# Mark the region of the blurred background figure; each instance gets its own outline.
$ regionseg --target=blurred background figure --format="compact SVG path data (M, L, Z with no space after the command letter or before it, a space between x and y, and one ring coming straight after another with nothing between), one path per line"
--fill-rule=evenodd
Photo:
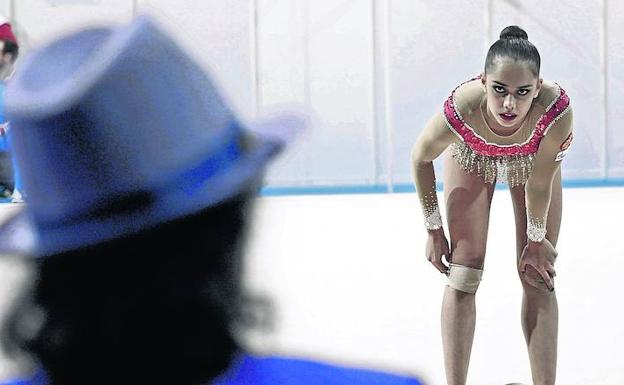
M0 80L5 81L12 75L14 68L15 61L17 60L19 52L19 46L16 38L14 34L10 23L4 17L0 16L0 44L1 48L0 67Z
M218 384L421 384L416 379L304 361L243 355L238 336L245 323L241 268L242 251L253 198L261 183L264 167L306 123L302 114L278 114L248 126L239 121L205 72L148 18L140 17L127 26L116 28L90 28L57 40L29 56L7 90L7 110L14 128L14 146L29 194L28 206L0 228L0 249L11 254L28 256L32 271L31 284L15 304L3 328L3 343L11 353L25 353L41 366L47 380L40 374L33 379L56 385L85 384L206 384L221 374Z
M9 124L4 115L4 95L6 84L14 70L14 66L19 54L19 46L10 24L4 17L0 16L0 197L8 198L12 202L23 202L23 198L21 192L21 180L12 156L9 135Z

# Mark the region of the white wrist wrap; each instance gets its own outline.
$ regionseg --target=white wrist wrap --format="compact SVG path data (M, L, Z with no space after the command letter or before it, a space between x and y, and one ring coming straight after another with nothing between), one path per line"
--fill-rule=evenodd
M440 212L438 207L436 206L425 218L425 226L427 230L436 230L442 228L442 220Z
M541 220L538 220L528 217L527 224L527 236L528 240L535 242L539 242L543 241L547 232L546 227L545 221Z

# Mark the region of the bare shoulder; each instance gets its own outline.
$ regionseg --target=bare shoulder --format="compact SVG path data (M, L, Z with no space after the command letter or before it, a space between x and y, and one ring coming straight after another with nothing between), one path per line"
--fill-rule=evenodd
M560 95L561 87L557 84L551 81L544 80L541 89L537 98L536 103L540 104L544 109L548 108L553 102L555 102Z
M412 161L431 161L436 158L452 143L458 140L452 131L448 127L442 112L438 112L431 117L420 134L412 150Z
M457 110L464 119L468 118L476 112L478 113L480 104L482 101L485 94L483 90L481 79L477 78L469 81L456 88L454 96L456 105L455 106Z
M546 118L545 123L547 127L544 133L544 139L539 147L557 147L572 138L573 113L568 98L560 99L562 92L562 88L557 84L551 81L544 80L539 95L534 102L536 107L539 112L539 119ZM548 115L544 115L547 111L551 111Z
M573 113L572 109L569 105L559 116L557 119L546 133L546 137L556 138L557 139L566 138L570 135L573 130Z
M423 131L420 135L427 138L431 141L442 142L448 144L456 139L454 132L450 130L446 119L443 112L439 111L434 114L427 122Z

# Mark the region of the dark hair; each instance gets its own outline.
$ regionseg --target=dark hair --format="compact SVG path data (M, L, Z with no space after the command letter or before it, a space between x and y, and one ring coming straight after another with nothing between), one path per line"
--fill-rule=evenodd
M531 70L535 76L539 76L540 66L540 56L537 49L528 39L527 33L520 27L513 25L504 28L500 33L500 37L489 49L486 57L485 66L485 73L489 72L492 68L497 58L510 58L517 61L523 61L529 63Z
M4 331L5 344L16 352L23 351L42 364L53 385L133 383L196 385L205 384L228 367L239 348L233 331L241 305L241 249L250 198L247 194L196 215L162 225L139 234L83 249L56 255L35 262L36 280L31 293L15 305ZM33 336L24 336L20 329L28 320L28 309L41 308L46 317L41 330Z
M4 42L4 47L2 53L3 55L9 53L13 55L13 60L14 62L17 58L19 54L19 46L15 43L13 41L3 40Z

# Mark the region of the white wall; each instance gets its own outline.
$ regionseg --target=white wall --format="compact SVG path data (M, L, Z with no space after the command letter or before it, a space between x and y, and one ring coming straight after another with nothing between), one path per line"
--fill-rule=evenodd
M313 108L320 118L319 123L303 136L298 146L292 151L272 170L271 181L280 184L355 184L372 182L375 158L373 153L372 92L372 9L370 1L265 1L258 2L258 59L260 108L273 104L292 101L305 104Z
M622 90L624 89L624 25L621 20L624 20L624 3L620 1L609 1L607 24L607 48L608 56L606 78L608 86L607 99L607 124L608 159L610 167L610 176L620 178L624 177L624 130L621 128L624 121L624 110L621 105L624 101L624 94Z

